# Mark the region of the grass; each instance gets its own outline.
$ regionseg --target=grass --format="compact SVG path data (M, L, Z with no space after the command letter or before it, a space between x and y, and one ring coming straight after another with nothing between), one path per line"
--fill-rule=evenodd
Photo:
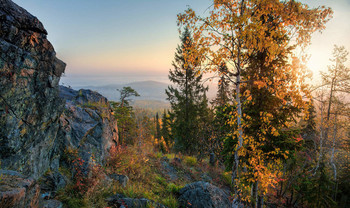
M167 186L167 192L172 193L178 195L180 190L185 186L179 186L173 183L169 183Z
M108 108L109 106L110 105L99 102L94 102L88 101L90 102L86 102L81 105L81 107L88 108L96 109L97 108Z
M166 154L165 157L166 157L170 160L174 159L175 158L175 154L173 153L171 154Z
M179 207L177 200L180 191L186 184L200 180L202 174L206 174L213 178L212 183L218 186L226 186L230 184L230 173L224 173L223 168L213 167L208 164L208 160L197 161L196 157L171 154L164 154L156 150L152 142L145 142L140 145L128 146L112 148L110 152L110 157L105 166L101 169L107 174L120 174L127 175L130 179L127 186L124 188L117 182L107 184L103 183L102 178L85 193L82 195L77 194L77 190L74 190L74 185L68 185L65 189L60 191L58 198L64 203L66 207L107 207L105 199L110 196L119 193L131 198L145 198L162 204L171 208ZM175 168L178 179L171 181L169 177L162 170L164 161ZM76 151L72 150L66 150L68 158L74 157ZM59 171L68 175L66 168ZM165 156L168 160L164 160Z
M195 166L197 163L197 159L195 157L189 156L185 156L184 159L185 164L189 166Z

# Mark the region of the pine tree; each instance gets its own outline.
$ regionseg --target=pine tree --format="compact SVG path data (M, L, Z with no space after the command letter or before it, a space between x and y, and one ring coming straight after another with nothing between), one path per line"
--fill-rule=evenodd
M134 110L132 106L130 104L131 98L129 97L135 97L140 96L133 88L129 87L123 87L122 89L118 89L116 90L120 92L120 101L118 102L114 102L112 103L112 107L115 113L115 117L117 118L119 130L119 139L121 143L133 143L133 139L135 136L135 125L136 127L135 119Z
M162 118L161 135L164 139L164 142L165 140L167 146L170 147L172 142L171 132L170 125L171 127L171 122L170 117L168 112L167 114L165 109Z
M161 136L160 125L159 120L159 116L157 112L155 118L156 127L155 138L158 140L160 140Z
M174 69L169 71L169 80L174 83L176 87L169 86L166 93L170 102L172 111L170 116L174 119L171 128L172 134L175 140L175 150L190 154L195 153L197 148L200 135L199 133L203 127L200 126L201 116L206 107L203 103L205 99L206 101L205 92L209 89L201 84L202 78L199 67L200 63L199 60L191 61L191 63L183 57L185 53L191 53L186 49L193 44L190 32L187 28L180 37L181 41L181 45L176 49L175 58L172 65L173 65Z
M230 82L226 76L227 70L227 66L223 63L218 69L220 74L220 78L218 82L218 88L216 98L211 102L215 109L214 111L215 115L214 119L212 122L212 138L210 144L211 148L211 152L215 154L218 159L222 162L225 160L222 156L224 143L223 142L228 134L232 133L232 129L226 123L228 118L225 116L224 112L231 107L233 98L232 95L233 88L230 88Z
M223 64L219 67L220 77L220 78L218 82L218 89L216 97L212 102L213 105L217 107L218 106L223 106L230 102L233 98L229 95L233 94L230 88L230 83L225 74L227 71L227 66L224 64Z

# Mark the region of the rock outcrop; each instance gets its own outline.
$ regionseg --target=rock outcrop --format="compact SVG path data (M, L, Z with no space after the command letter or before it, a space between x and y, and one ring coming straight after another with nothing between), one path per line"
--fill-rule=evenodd
M78 152L78 156L87 161L93 160L93 162L102 163L104 158L108 155L109 148L118 142L117 124L107 99L99 94L90 90L81 90L77 91L64 87L59 87L59 80L65 69L65 64L57 58L53 47L47 39L47 33L42 24L38 19L10 0L0 0L0 152L1 168L20 172L26 176L38 179L48 170L57 172L61 164L63 156L68 147Z
M18 6L10 0L0 0L0 151L1 167L7 169L16 170L26 175L36 178L40 177L50 166L52 162L57 135L59 124L59 119L64 107L64 103L58 95L58 85L61 75L65 69L65 64L57 58L53 47L47 39L47 33L42 24L39 20L24 9Z
M118 143L118 134L117 123L112 113L112 110L107 99L98 93L90 90L82 90L77 91L66 87L60 86L60 97L66 100L66 103L64 112L60 118L60 128L58 136L60 143L60 152L63 152L70 148L76 150L79 157L86 161L91 161L93 159L100 164L103 163L103 159L107 156L110 148Z
M201 181L189 184L180 190L179 203L180 207L197 208L229 208L230 206L229 196L226 192L219 188L207 182Z
M61 203L52 199L58 189L63 188L70 179L60 172L61 165L67 168L73 167L64 159L68 149L74 150L80 158L86 161L87 167L91 163L102 163L108 154L111 147L118 143L117 123L107 99L99 94L90 90L81 90L77 91L64 87L59 87L59 80L67 65L57 58L53 47L47 39L47 33L42 24L38 19L10 0L0 0L0 163L3 175L0 179L0 207L39 207L39 198L42 207L62 207ZM40 186L36 183L39 178ZM74 175L74 170L70 170Z
M39 201L39 196L40 190L38 186L33 179L27 178L18 172L5 170L0 170L0 174L2 175L1 179L0 188L0 207L5 208L9 207L14 208L21 208L26 207L31 208L38 207Z

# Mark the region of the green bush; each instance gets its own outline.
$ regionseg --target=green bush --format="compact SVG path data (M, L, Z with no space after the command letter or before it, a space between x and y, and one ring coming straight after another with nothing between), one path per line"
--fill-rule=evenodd
M173 153L169 154L164 155L170 160L174 159L175 158L175 154Z
M171 195L167 197L162 200L161 203L169 208L178 208L179 206L178 207L178 202L176 198L173 196Z
M222 174L222 178L226 184L230 185L232 181L231 172L225 172L223 173Z
M156 154L156 158L158 158L158 159L162 157L163 157L163 153L161 152L157 152Z
M156 176L156 178L155 178L158 183L162 185L166 185L167 184L166 179L160 176Z
M195 157L189 156L185 156L184 159L185 164L189 166L195 166L197 163L197 159Z
M180 189L184 188L182 187L184 186L177 186L177 185L173 183L169 183L167 186L167 192L175 194L179 194Z

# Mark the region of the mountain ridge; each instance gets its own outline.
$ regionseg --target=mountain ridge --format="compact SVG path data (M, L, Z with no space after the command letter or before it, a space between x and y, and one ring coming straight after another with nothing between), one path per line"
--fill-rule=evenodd
M132 100L149 100L160 101L168 103L167 98L165 91L171 85L164 82L157 81L151 80L146 80L144 81L140 81L132 82L125 84L117 84L97 85L90 85L75 87L72 88L76 90L83 89L90 89L96 91L104 96L109 100L115 101L119 100L120 93L116 90L121 89L126 86L131 87L137 91L140 95L139 97L133 97ZM209 85L209 90L207 93L208 99L213 99L216 94L216 87L213 83Z

